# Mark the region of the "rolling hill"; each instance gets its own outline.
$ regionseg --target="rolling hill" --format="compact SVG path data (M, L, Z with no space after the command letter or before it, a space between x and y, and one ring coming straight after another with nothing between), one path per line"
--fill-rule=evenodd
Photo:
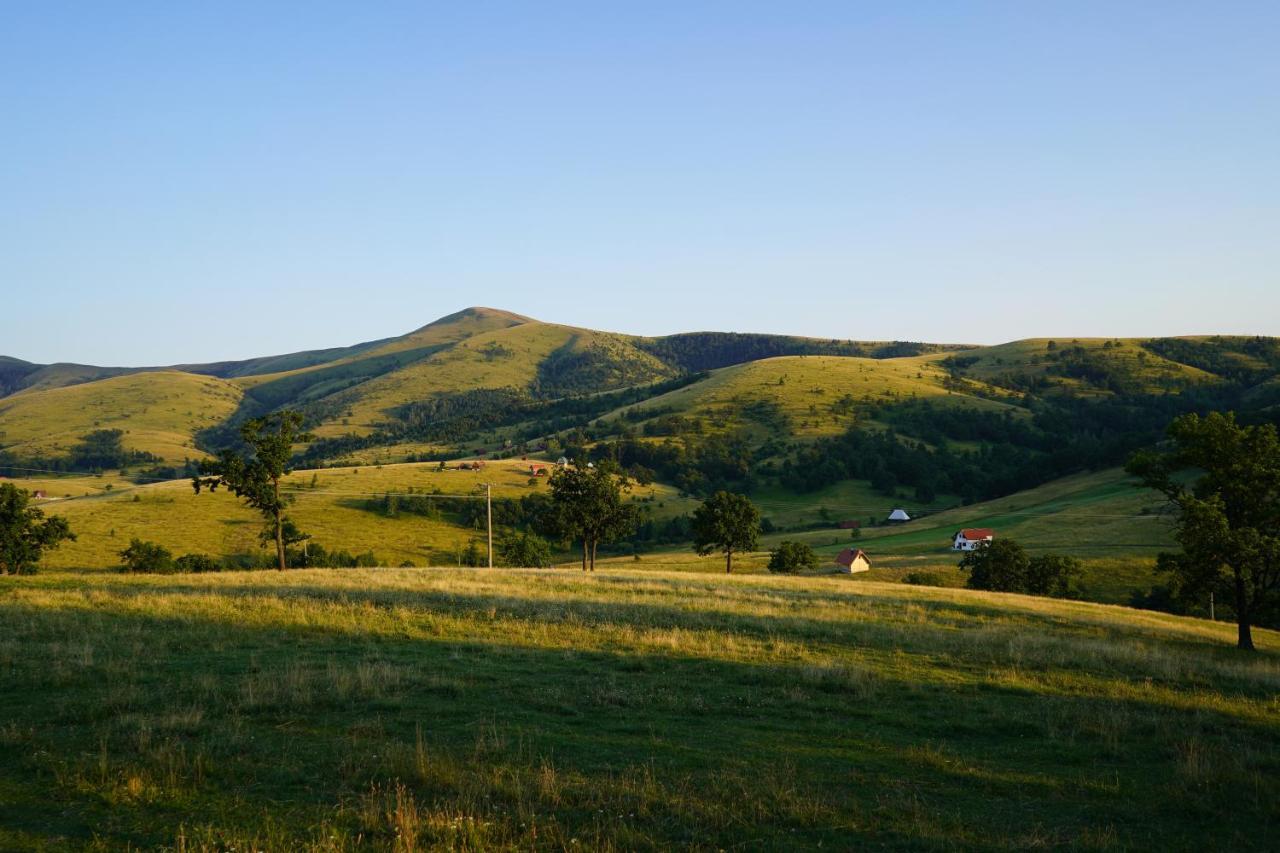
M1110 558L1143 561L1143 573L1120 567L1130 591L1150 580L1149 561L1167 539L1117 469L1131 451L1158 440L1169 420L1181 412L1236 408L1247 421L1279 419L1280 341L1271 338L1039 339L987 346L848 341L703 331L651 338L564 326L490 308L469 308L398 336L343 347L178 368L100 368L0 360L0 473L37 474L29 468L61 468L68 478L46 483L50 496L74 495L54 509L74 518L87 535L54 558L56 566L105 565L131 536L147 533L176 549L225 554L257 547L251 518L220 497L196 502L184 481L162 482L183 461L232 443L242 419L284 407L301 409L318 440L299 450L298 465L322 481L348 475L361 495L302 489L296 513L304 526L331 547L373 551L386 562L448 562L476 533L456 516L415 520L380 518L362 505L372 494L430 484L431 464L398 468L396 464L485 456L493 466L512 465L503 489L531 493L520 458L554 459L562 454L614 463L650 486L654 518L673 518L717 488L749 492L778 532L835 551L831 520L876 518L897 504L924 511L927 518L900 530L869 530L866 536L888 568L928 565L953 578L941 537L953 526L989 523L1037 548L1072 550L1101 566ZM86 434L119 429L124 449L151 455L123 472L87 478L68 461ZM672 544L688 531L677 524L662 536L627 546L644 550ZM1123 600L1119 584L1106 585L1108 600Z
M35 459L65 455L86 434L99 429L121 429L124 433L122 442L127 449L149 453L165 461L176 462L205 455L195 442L197 432L220 425L236 411L243 393L234 384L212 377L174 371L137 372L76 384L45 388L33 387L0 399L0 447L19 458Z

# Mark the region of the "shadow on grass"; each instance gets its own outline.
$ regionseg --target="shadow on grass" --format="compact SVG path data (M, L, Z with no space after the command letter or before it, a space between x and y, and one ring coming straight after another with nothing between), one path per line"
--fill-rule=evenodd
M181 825L217 825L240 837L273 823L286 843L306 838L316 824L391 842L387 816L358 805L368 793L401 783L439 814L473 815L493 825L493 845L553 846L575 837L620 847L861 845L1019 848L1033 845L1190 847L1227 841L1211 812L1233 812L1234 846L1263 848L1276 787L1276 769L1280 731L1205 708L1182 710L1139 699L1054 695L992 683L973 686L858 667L842 655L873 638L891 651L902 634L877 635L872 625L598 601L550 607L507 596L422 590L312 590L246 584L214 587L176 581L110 589L108 596L221 595L445 614L471 619L486 638L405 636L376 626L339 630L307 615L282 627L239 624L250 608L160 616L116 611L105 596L91 609L0 603L4 630L0 789L11 795L0 809L0 826L26 837L68 835L78 846L96 832L116 846L170 844ZM590 631L641 625L822 642L825 659L758 663L631 649L538 647L570 613L574 626ZM955 630L923 629L909 650L924 657ZM1252 750L1253 764L1223 760L1231 751ZM545 816L541 840L526 833L535 814ZM1253 777L1253 801L1239 795L1235 783ZM524 632L504 641L485 625ZM1227 775L1202 768L1221 761Z

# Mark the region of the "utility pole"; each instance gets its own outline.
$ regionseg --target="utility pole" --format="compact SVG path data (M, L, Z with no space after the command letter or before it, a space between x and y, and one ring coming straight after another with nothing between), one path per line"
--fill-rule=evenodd
M1216 621L1215 613L1215 609L1214 592L1210 591L1209 601L1210 607L1210 617L1211 621Z
M486 493L487 529L487 561L489 570L493 568L493 530L492 513L491 484L485 483Z

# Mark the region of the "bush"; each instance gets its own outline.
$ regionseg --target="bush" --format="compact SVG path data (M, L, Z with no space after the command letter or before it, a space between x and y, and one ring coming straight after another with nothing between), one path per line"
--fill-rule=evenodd
M176 571L197 573L216 572L221 570L221 564L212 557L202 554L187 554L178 558L175 562Z
M772 550L768 566L769 571L775 573L793 573L808 569L812 570L818 567L820 561L817 555L810 546L804 543L785 540Z
M514 567L547 568L552 565L552 551L550 545L543 539L530 531L511 535L500 540L497 546L497 556L503 565Z
M929 586L945 586L943 579L939 574L933 572L923 571L911 571L902 578L903 583L912 585Z
M131 541L129 546L119 553L122 561L120 572L141 573L168 573L176 570L172 553L159 544L142 540L135 537Z
M965 554L959 565L960 569L969 573L965 586L971 589L1064 597L1076 597L1078 593L1078 579L1081 572L1080 562L1075 558L1057 555L1044 555L1031 558L1020 544L1011 539L1000 539Z

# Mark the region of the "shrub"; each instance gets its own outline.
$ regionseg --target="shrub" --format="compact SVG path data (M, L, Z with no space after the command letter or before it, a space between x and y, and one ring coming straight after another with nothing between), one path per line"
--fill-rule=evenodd
M965 586L972 589L1065 597L1076 597L1078 593L1078 578L1081 573L1080 561L1074 558L1058 555L1043 555L1032 558L1018 542L1008 539L1000 539L965 554L959 565L960 569L969 573Z
M548 568L552 563L552 551L550 545L542 538L530 531L511 535L500 540L497 546L498 557L503 565L515 567Z
M785 540L772 550L768 566L769 571L775 573L793 573L808 569L815 569L819 564L819 558L810 546L804 543Z
M175 562L176 570L180 572L190 572L195 573L216 572L221 570L221 564L212 557L204 554L187 554L178 558Z
M118 553L123 561L119 571L135 573L168 573L176 570L171 552L157 543L141 540L135 537L127 548Z
M912 585L929 586L946 586L941 576L937 573L925 571L911 571L902 578L903 583Z

